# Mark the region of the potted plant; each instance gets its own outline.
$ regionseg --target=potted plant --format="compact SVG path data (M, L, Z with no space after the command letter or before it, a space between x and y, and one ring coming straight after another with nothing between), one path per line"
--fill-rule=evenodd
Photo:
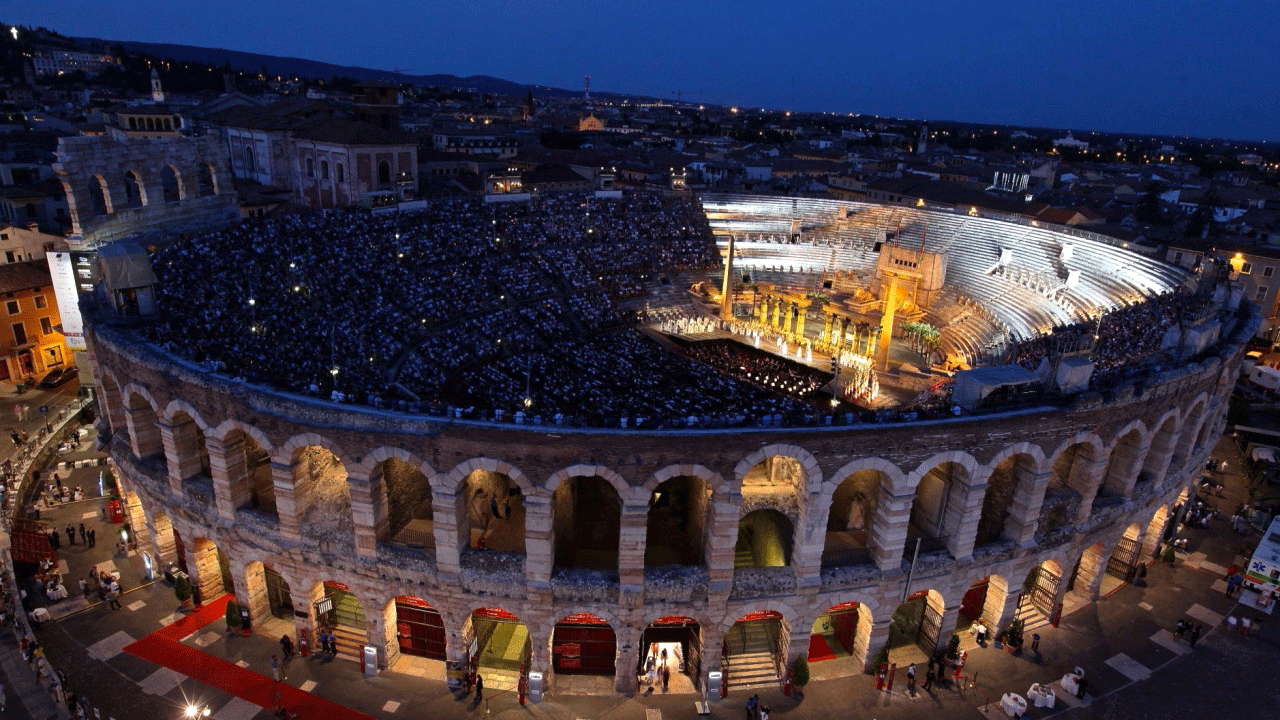
M809 664L805 656L799 656L792 662L792 674L791 683L798 689L797 694L802 694L803 688L807 685L810 680L810 671Z
M889 661L889 649L887 644L879 650L875 656L872 664L874 673L875 669Z
M191 583L186 573L179 573L175 575L174 588L175 596L180 603L182 608L188 608L192 607L192 599L193 595Z
M1165 547L1161 560L1169 566L1172 567L1176 564L1176 553L1172 544L1170 544Z
M234 600L230 600L226 606L226 612L225 616L227 628L229 634L235 634L239 631L241 624L240 607Z
M1006 631L1005 644L1005 649L1012 654L1017 655L1021 654L1023 642L1023 621L1020 619L1015 619L1010 625Z

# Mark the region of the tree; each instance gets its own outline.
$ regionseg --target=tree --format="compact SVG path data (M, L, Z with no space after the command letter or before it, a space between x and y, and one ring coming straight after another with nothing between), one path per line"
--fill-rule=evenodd
M234 631L239 629L242 623L239 604L235 601L230 599L226 606L226 623L229 631Z
M797 687L802 688L808 684L810 680L810 671L808 662L806 656L799 656L793 661L792 668L792 683Z

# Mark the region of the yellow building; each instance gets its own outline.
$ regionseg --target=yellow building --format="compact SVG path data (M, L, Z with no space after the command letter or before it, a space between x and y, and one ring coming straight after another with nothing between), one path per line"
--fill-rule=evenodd
M37 261L5 264L0 264L0 320L0 354L3 358L0 368L0 379L15 382L38 379L48 370L73 364L74 360L65 343L65 338L57 329L61 323L47 262L43 259Z

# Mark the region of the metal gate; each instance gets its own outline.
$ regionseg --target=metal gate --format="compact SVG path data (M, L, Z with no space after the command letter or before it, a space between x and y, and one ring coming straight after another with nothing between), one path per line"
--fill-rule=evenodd
M264 566L263 572L270 610L272 615L278 618L292 618L294 611L294 606L292 602L288 584L281 576L268 566Z
M1031 604L1047 618L1052 618L1057 595L1058 585L1062 576L1043 565L1037 568L1029 593Z
M418 598L409 596L400 596L396 598L397 617L396 630L397 642L402 653L437 660L446 660L446 635L441 614L426 602Z
M916 643L927 655L931 656L937 650L940 633L942 618L941 614L930 606L923 597L920 602L923 606L921 619L916 638Z
M1122 537L1111 555L1106 568L1106 573L1122 580L1128 580L1137 563L1140 550L1140 540Z

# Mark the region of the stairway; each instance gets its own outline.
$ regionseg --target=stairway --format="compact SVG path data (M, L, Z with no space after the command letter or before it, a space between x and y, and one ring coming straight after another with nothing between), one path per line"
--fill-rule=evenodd
M481 666L478 671L484 680L485 690L494 692L501 691L515 690L518 686L520 675L518 671Z
M337 658L346 660L360 664L362 649L367 642L367 633L342 625L336 625L331 631L334 636L337 647Z
M777 688L780 682L765 622L750 622L737 625L731 631L727 639L729 654L725 659L726 672L730 690L747 690L761 688Z

